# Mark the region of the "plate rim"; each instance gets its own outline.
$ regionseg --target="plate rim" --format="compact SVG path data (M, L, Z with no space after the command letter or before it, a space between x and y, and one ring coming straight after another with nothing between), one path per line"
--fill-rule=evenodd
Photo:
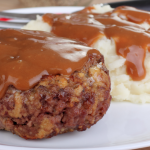
M18 13L13 11L20 11L24 10L24 11L32 9L41 9L46 8L46 9L50 8L54 9L63 8L69 9L67 8L71 8L75 9L73 8L78 9L82 9L85 7L83 6L45 6L41 7L30 7L22 8L14 9L4 10L4 12L11 12Z
M47 148L27 147L17 146L5 145L1 145L0 143L0 150L2 147L2 150L48 150L46 149L53 150L121 150L130 149L134 149L141 148L141 147L141 145L143 149L145 147L149 147L150 143L150 141L148 140L146 141L140 142L129 144L120 145L116 146L100 147L83 148ZM144 144L144 145L143 147L142 145Z
M150 139L145 141L139 142L135 142L134 144L134 142L130 144L122 144L115 146L102 147L80 148L44 148L30 147L14 146L2 144L0 142L0 150L2 149L5 150L21 150L19 149L24 150L45 150L47 149L54 150L52 149L57 150L66 150L64 149L69 150L111 150L113 149L118 150L129 149L142 148L150 146ZM23 11L24 11L32 9L41 9L46 8L46 9L50 8L57 9L61 7L62 8L72 8L81 9L85 7L81 6L47 6L43 7L35 7L25 8L13 9L5 10L5 12ZM116 1L115 3L117 3Z

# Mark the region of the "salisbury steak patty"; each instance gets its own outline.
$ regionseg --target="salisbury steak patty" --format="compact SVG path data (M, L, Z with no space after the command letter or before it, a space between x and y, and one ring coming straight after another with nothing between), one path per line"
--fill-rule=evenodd
M37 85L33 88L29 90L24 91L18 90L13 86L9 86L8 89L3 97L0 101L0 128L14 133L25 139L34 139L49 138L58 134L76 130L81 131L85 130L90 127L103 117L109 107L111 98L110 93L110 79L108 73L108 71L104 65L103 56L96 56L90 54L87 62L84 66L80 71L76 71L69 76L61 75L54 75L44 76Z

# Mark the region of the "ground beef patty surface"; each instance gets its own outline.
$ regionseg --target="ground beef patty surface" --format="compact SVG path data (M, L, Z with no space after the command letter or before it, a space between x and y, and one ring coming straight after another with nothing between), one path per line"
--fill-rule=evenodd
M103 117L109 107L111 98L110 93L110 80L108 72L104 64L103 56L97 56L89 55L88 61L80 71L75 71L72 75L68 76L60 75L54 75L44 76L40 81L35 87L31 89L26 91L22 91L18 90L12 86L10 86L3 97L0 101L0 128L11 132L16 134L23 138L28 139L34 139L49 138L58 134L76 130L83 131L90 127Z

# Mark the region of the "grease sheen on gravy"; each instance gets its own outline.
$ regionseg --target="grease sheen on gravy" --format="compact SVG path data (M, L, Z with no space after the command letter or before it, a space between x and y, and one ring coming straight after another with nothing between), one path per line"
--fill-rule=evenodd
M131 7L123 6L117 8L110 12L102 14L90 13L91 9L95 9L93 7L89 7L82 10L78 12L71 14L63 14L59 15L55 14L46 14L42 17L44 21L49 23L52 27L51 32L59 36L78 40L86 43L90 46L99 39L104 36L111 39L112 38L114 39L116 46L116 53L126 59L125 66L126 64L126 71L129 76L135 81L139 81L145 78L146 74L144 63L146 52L149 48L150 44L150 36L149 32L144 29L139 25L133 22L140 23L146 22L150 23L149 19L150 17L150 12L142 11Z
M4 94L6 90L9 85L13 85L15 87L20 90L27 90L31 88L37 84L43 75L48 75L52 74L54 75L58 74L69 75L73 73L74 71L79 70L84 66L88 59L88 55L92 54L93 55L100 55L99 51L95 49L86 46L85 44L67 39L57 37L49 33L41 31L16 30L13 29L5 29L0 31L0 98Z

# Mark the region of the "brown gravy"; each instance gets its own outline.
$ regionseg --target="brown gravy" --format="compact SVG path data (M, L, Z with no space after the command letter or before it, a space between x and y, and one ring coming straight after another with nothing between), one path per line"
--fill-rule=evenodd
M127 59L125 63L127 74L135 81L139 81L145 78L146 74L144 63L146 51L149 47L150 43L150 34L146 31L139 25L132 22L136 22L140 23L144 21L148 21L149 17L149 12L141 11L131 7L118 7L111 12L103 14L90 13L90 9L85 9L79 12L71 14L63 14L59 15L51 14L46 14L43 16L43 20L48 23L53 27L51 32L59 36L78 40L86 43L90 46L100 38L104 36L104 35L108 38L113 38L115 42L116 46L116 50L117 54ZM118 16L124 14L128 19L132 10L131 16L139 18L144 20L138 22L136 20L131 22L127 21L132 19L123 20Z
M120 18L125 19L129 21L134 22L140 24L146 22L150 24L150 12L146 11L144 11L137 9L133 7L125 6L122 6L118 7L111 13L114 14L116 13Z
M9 85L13 85L15 87L20 90L27 90L31 88L37 84L43 75L48 75L52 74L54 75L58 74L69 75L73 73L73 72L82 68L88 59L88 55L91 54L96 55L100 55L99 51L95 49L86 46L85 44L67 39L57 37L49 33L40 31L17 30L11 29L0 30L0 97L2 97L6 90Z

